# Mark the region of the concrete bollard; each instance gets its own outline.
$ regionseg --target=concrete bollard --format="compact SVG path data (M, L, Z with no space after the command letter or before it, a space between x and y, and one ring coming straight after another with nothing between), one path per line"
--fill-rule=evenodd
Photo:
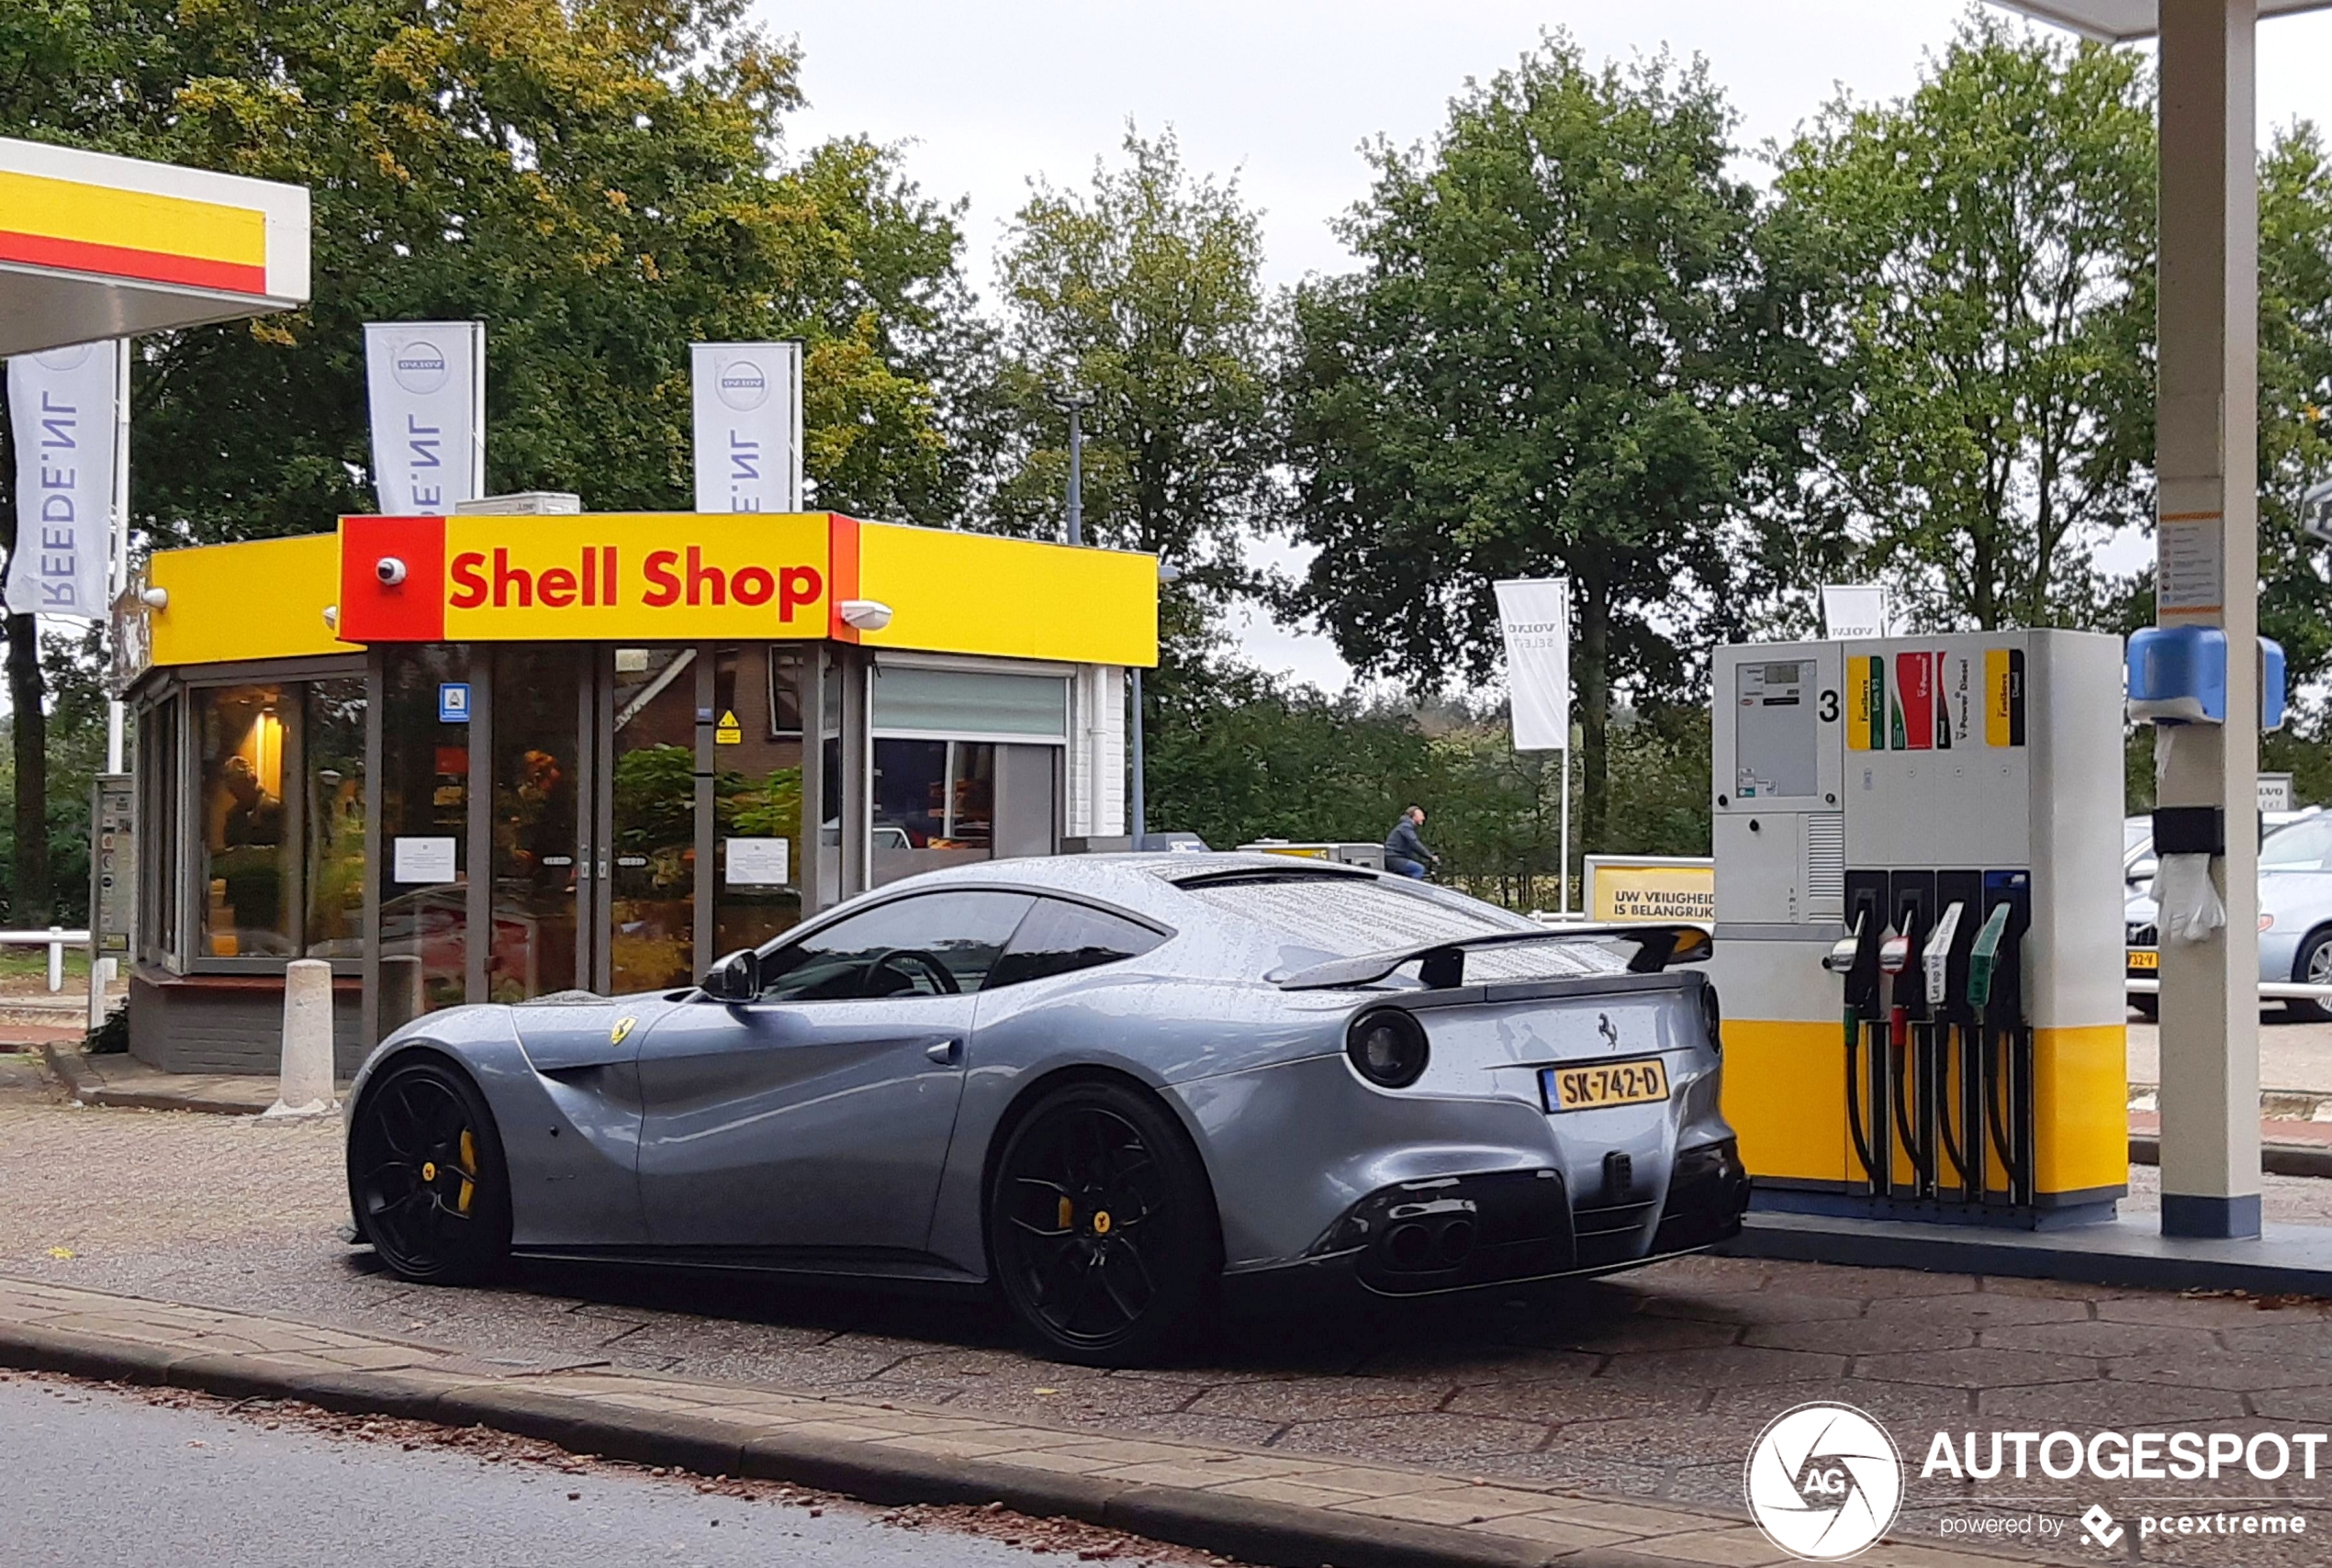
M322 960L304 959L291 961L286 967L279 1098L263 1114L275 1117L320 1114L331 1109L333 1102L333 1003L330 964Z

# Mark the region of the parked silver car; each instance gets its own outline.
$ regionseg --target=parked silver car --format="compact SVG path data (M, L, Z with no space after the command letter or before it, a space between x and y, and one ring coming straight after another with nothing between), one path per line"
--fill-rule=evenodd
M2259 978L2263 980L2332 984L2332 815L2312 808L2301 813L2271 813L2259 853ZM2158 972L2157 911L2150 892L2155 868L2149 840L2130 856L2125 870L2130 885L2125 913L2129 976L2154 979ZM2332 1020L2332 1007L2308 999L2288 999L2283 1005L2294 1017L2314 1021ZM2132 995L2133 1003L2149 1016L2157 1010L2153 995Z
M390 1269L415 1281L476 1280L511 1252L858 1277L995 1291L1041 1348L1064 1358L1113 1365L1150 1358L1221 1294L1265 1296L1322 1284L1404 1296L1617 1268L1707 1246L1738 1231L1749 1184L1719 1105L1719 1009L1706 977L1667 967L1708 953L1707 935L1690 926L1551 928L1453 892L1373 871L1262 856L1193 854L1017 859L931 871L852 901L765 947L723 958L698 988L611 999L583 994L445 1010L399 1028L374 1052L353 1088L346 1163L356 1226Z

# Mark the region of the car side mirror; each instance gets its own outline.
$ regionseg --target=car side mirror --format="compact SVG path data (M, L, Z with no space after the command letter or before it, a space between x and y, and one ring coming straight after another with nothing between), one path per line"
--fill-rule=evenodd
M2134 886L2150 883L2156 876L2158 867L2158 859L2147 856L2134 862L2125 869L2125 885Z
M754 949L742 949L725 956L715 962L703 977L700 987L709 999L728 1002L743 1002L757 1000L760 991L757 955Z

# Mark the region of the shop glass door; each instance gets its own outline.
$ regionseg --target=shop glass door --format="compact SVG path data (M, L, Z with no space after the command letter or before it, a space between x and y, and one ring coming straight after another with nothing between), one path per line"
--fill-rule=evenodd
M700 650L695 647L617 647L600 650L600 725L605 740L603 778L609 782L602 800L594 864L608 868L597 921L596 988L614 994L688 985L697 978L696 932L701 878L699 825L702 815L698 745Z
M564 644L504 644L494 651L491 708L491 935L485 958L486 999L504 1003L588 986L592 969L578 906L589 889L589 869L580 830L589 821L583 798L591 788L586 743L590 728L590 648Z

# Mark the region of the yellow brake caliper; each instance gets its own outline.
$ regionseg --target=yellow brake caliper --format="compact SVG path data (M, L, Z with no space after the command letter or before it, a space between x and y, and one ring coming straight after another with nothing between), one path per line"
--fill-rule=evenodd
M471 1131L465 1127L460 1136L461 1173L462 1179L457 1196L457 1211L465 1215L469 1214L475 1193L475 1180L477 1169L475 1140Z
M1073 1227L1074 1213L1072 1202L1068 1196L1064 1195L1059 1198L1057 1222L1060 1230L1068 1230Z

